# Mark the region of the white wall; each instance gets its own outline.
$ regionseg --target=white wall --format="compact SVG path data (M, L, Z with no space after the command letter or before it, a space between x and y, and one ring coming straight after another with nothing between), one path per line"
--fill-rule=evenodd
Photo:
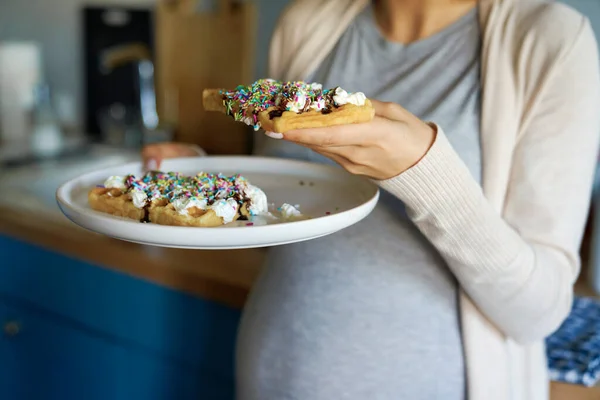
M569 5L588 17L593 27L599 42L600 42L600 0L561 0L562 3Z

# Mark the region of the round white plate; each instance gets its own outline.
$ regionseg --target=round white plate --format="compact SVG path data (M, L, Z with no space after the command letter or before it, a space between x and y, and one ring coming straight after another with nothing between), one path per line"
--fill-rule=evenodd
M57 200L60 209L72 222L89 230L122 240L158 246L197 249L229 249L273 246L312 239L331 234L359 222L373 210L379 198L379 188L367 179L352 175L338 167L284 159L253 157L210 157L179 158L165 161L161 167L162 171L175 171L187 174L195 174L201 171L231 175L239 173L265 192L269 202L278 207L284 203L299 205L299 210L312 219L298 221L248 225L244 222L238 222L221 227L207 228L166 226L147 223L141 223L92 210L87 203L87 193L92 187L103 183L106 178L113 175L143 174L141 162L133 163L88 173L65 183L57 191Z

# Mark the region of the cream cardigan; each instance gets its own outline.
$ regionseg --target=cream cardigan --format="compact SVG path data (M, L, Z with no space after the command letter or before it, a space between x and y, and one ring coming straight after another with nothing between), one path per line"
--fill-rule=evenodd
M483 35L482 56L482 118L483 190L474 180L441 131L431 149L417 165L396 177L378 184L405 202L414 222L439 251L461 284L461 318L466 357L469 400L548 400L548 379L543 339L557 328L569 313L573 296L573 286L580 269L578 251L587 215L600 135L600 79L596 41L588 20L567 6L535 0L480 0L480 21ZM284 12L273 35L269 59L269 76L274 79L301 80L310 74L332 49L341 35L369 0L295 0Z

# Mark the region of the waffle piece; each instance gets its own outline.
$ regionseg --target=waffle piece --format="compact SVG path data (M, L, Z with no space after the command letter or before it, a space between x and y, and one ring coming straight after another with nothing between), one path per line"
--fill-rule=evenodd
M88 201L92 209L102 212L121 217L129 218L141 222L145 220L146 214L146 210L143 208L138 208L134 206L131 195L117 188L101 188L97 187L89 191L88 196Z
M253 126L255 130L262 128L268 131L280 133L295 129L312 128L370 122L374 117L374 109L370 100L365 97L363 93L349 93L338 87L323 91L321 84L300 82L280 82L268 79L261 79L249 86L238 86L235 90L217 89L205 89L203 93L203 108L207 111L221 112L231 116L236 120Z
M244 178L238 175L228 177L220 174L201 173L194 176L186 176L176 173L151 172L138 179L131 175L124 177L113 176L107 179L104 186L91 189L88 194L89 205L95 210L118 216L124 216L139 221L145 221L162 225L204 227L220 226L240 219L248 219L253 215L268 213L266 195L258 188L252 185Z
M151 207L149 211L149 218L150 222L162 225L199 227L214 227L223 225L236 220L240 217L237 207L232 213L232 217L231 221L225 222L224 218L217 213L214 209L204 210L197 207L189 207L184 214L177 211L173 204L168 204L164 206Z

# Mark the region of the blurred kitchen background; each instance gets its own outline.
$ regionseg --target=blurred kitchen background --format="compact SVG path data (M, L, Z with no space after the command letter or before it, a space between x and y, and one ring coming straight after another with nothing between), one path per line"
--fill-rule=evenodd
M76 0L0 0L0 163L22 163L33 159L79 154L90 150L90 143L138 149L144 143L176 139L197 142L213 153L242 153L248 151L248 136L238 127L221 118L210 117L208 127L198 100L203 87L215 85L233 85L264 75L268 42L276 18L287 2L282 0L236 1L210 0L195 1L117 0L96 1ZM209 130L222 128L234 130L226 140Z
M212 154L246 154L251 148L249 129L223 115L206 115L201 109L201 91L207 87L230 87L265 76L269 39L277 18L288 0L0 0L0 400L233 399L233 344L240 311L250 287L260 270L265 250L197 251L157 248L115 240L83 230L62 216L56 205L55 190L61 183L86 171L138 160L140 148L146 143L169 140L197 143ZM600 235L596 234L600 218L592 211L583 249L584 267L578 294L600 294ZM600 30L600 0L563 0L590 17L597 34ZM600 392L568 388L560 399L600 399Z

